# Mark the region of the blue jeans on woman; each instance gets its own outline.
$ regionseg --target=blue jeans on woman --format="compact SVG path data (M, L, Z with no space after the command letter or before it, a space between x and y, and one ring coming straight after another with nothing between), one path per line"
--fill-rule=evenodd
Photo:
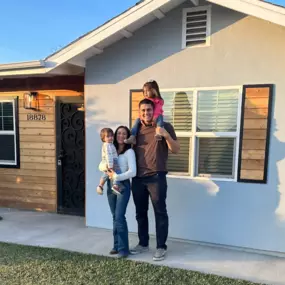
M119 252L119 255L124 256L129 255L129 245L128 232L128 228L125 215L127 206L129 201L131 191L130 188L130 181L128 180L121 182L121 195L114 194L111 188L111 183L108 179L107 186L107 196L110 208L113 218L113 230L114 242L113 249Z

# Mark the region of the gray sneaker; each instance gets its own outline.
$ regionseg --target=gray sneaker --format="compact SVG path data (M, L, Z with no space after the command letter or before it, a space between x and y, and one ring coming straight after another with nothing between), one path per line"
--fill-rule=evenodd
M134 247L134 248L130 250L130 253L133 254L133 255L142 253L147 252L149 251L149 247L147 246L142 246L138 244L138 245Z
M167 250L163 248L158 248L160 249L157 249L153 257L153 260L156 261L160 261L164 260L167 252Z

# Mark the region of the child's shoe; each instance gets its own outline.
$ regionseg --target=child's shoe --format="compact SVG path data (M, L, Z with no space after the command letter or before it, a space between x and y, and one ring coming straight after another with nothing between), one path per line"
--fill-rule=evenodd
M129 138L124 140L124 143L129 144L136 144L136 137L133 135L132 134Z
M96 190L99 195L103 195L103 187L100 185L98 185Z
M161 141L162 140L162 136L158 134L155 134L155 137L157 141Z
M120 195L121 195L121 190L119 186L117 185L113 185L112 188L113 192L115 192L115 194Z

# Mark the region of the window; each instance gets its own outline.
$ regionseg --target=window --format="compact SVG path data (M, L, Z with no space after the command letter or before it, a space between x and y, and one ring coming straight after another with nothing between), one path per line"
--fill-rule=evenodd
M204 89L163 91L161 92L165 102L164 109L165 120L171 123L174 127L180 142L181 150L178 155L174 155L170 154L168 168L171 173L178 175L185 175L193 177L207 177L231 179L236 179L237 167L237 157L239 141L239 118L241 99L241 92L240 88L220 88L218 89Z
M210 6L205 6L203 7L187 8L183 10L183 16L182 39L182 48L190 47L194 47L207 46L210 44L211 14L211 10Z
M180 154L169 154L168 169L171 175L194 178L208 177L215 179L248 183L256 183L265 184L268 180L268 169L271 129L271 124L273 108L274 84L257 84L238 87L182 89L161 90L164 101L164 119L173 124L180 143ZM130 126L136 118L138 113L138 102L144 98L142 90L130 90L131 96L130 115Z
M18 159L17 137L16 120L16 111L17 101L12 99L6 100L0 100L0 146L1 144L0 153L0 167L18 167L19 162Z

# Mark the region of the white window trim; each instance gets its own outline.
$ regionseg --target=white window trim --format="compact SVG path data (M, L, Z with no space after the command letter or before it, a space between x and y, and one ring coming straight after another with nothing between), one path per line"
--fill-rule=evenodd
M14 135L14 144L15 146L14 151L15 159L14 161L2 160L0 158L0 165L3 166L16 166L17 164L17 140L16 125L16 121L15 104L15 100L13 99L0 99L0 103L7 102L8 102L12 103L13 107L13 131L1 131L0 129L0 135L5 135L9 134Z
M191 152L191 159L189 159L189 173L169 172L170 173L166 176L170 178L187 179L197 180L212 181L218 181L237 182L238 176L238 162L239 156L240 134L240 123L241 119L242 107L242 86L224 86L220 87L219 86L215 87L207 87L185 88L181 88L161 89L161 92L176 92L183 91L188 92L193 92L192 127L192 132L176 132L177 137L187 137L191 138L191 147L189 153ZM198 91L209 90L225 90L227 89L238 89L239 91L238 109L237 116L237 128L236 132L196 132L197 118L197 107L198 101L197 99ZM196 163L197 157L197 153L196 138L200 137L232 137L236 138L234 152L234 173L233 178L215 177L207 176L195 176L196 168L199 165Z
M182 49L190 48L194 48L209 47L211 43L211 23L212 17L211 19L212 10L212 6L210 5L206 5L208 6L202 6L190 8L185 8L183 9L182 22ZM192 47L186 46L186 23L187 13L190 12L203 11L201 10L206 10L207 12L207 16L206 35L206 42L205 44L197 45Z

